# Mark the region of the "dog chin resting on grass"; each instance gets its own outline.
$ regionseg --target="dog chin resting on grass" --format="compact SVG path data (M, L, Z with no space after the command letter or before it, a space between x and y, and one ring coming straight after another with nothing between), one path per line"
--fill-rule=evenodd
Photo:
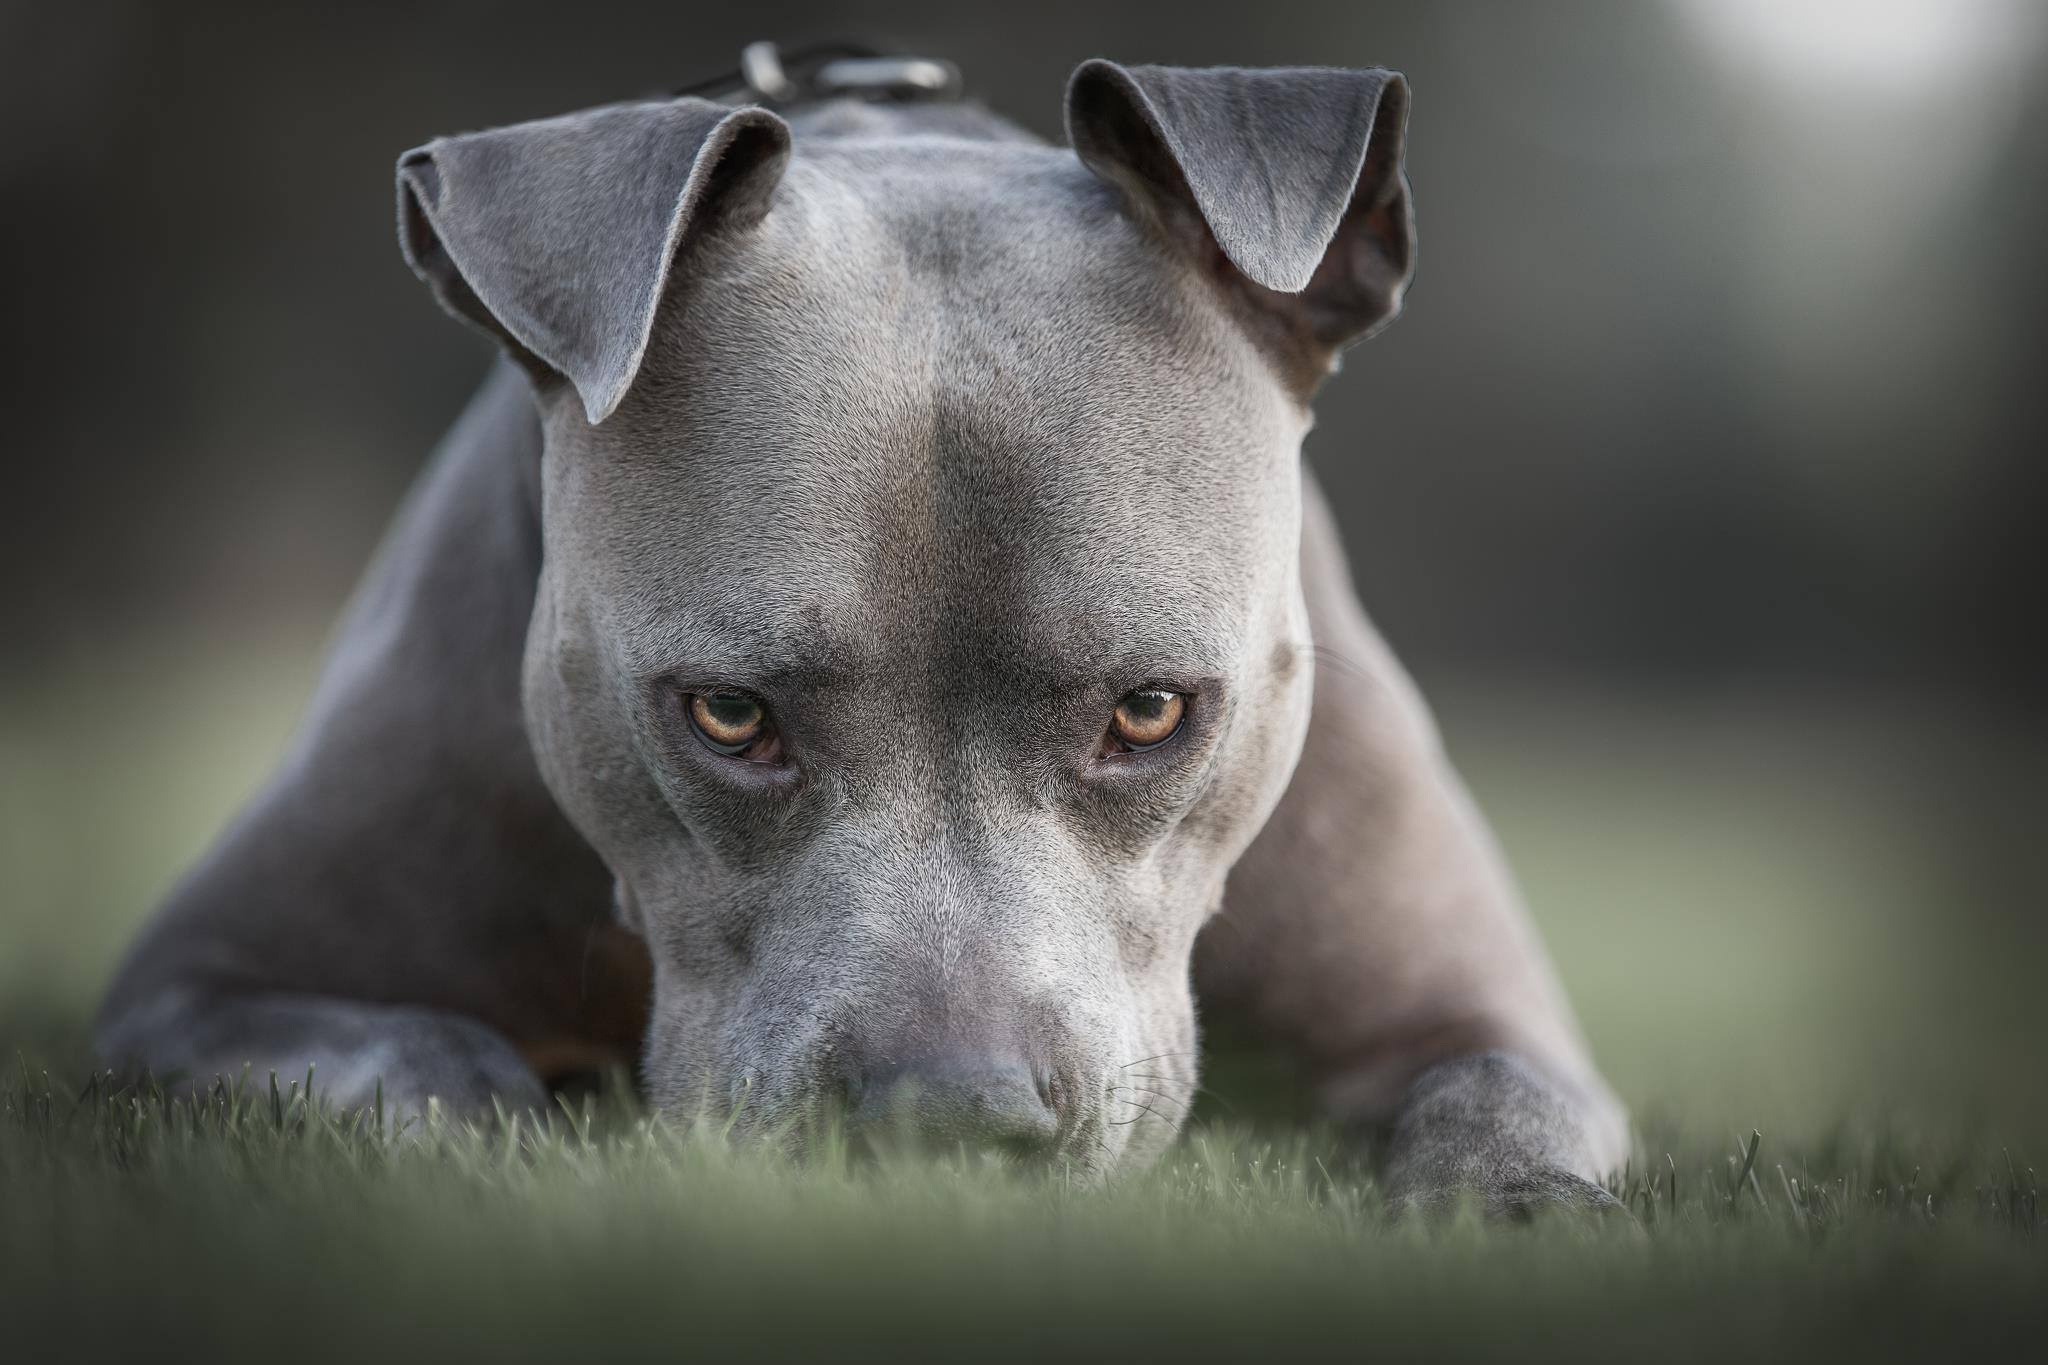
M1393 1195L1424 1206L1473 1193L1496 1211L1611 1202L1596 1182L1623 1154L1625 1120L1596 1073L1486 830L1439 751L1425 708L1356 601L1326 504L1300 460L1314 396L1343 350L1393 319L1412 271L1413 223L1402 158L1409 90L1389 71L1180 69L1087 62L1066 90L1067 147L1049 146L969 103L818 99L769 108L686 98L627 104L429 142L398 163L404 255L446 309L493 337L506 357L430 463L354 601L301 735L272 782L161 909L120 971L99 1023L107 1059L169 1075L308 1070L333 1104L535 1106L563 1076L631 1059L661 1109L729 1113L738 1131L799 1132L813 1118L1054 1161L1087 1176L1143 1164L1171 1141L1197 1081L1197 1005L1233 1009L1305 1064L1331 1117L1381 1143Z

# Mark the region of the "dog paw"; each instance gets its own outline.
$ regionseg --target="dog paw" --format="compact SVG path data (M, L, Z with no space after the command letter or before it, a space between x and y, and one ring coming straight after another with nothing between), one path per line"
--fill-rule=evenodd
M1535 1167L1474 1181L1398 1187L1390 1193L1389 1206L1395 1217L1439 1221L1464 1209L1475 1209L1494 1222L1528 1223L1544 1216L1563 1214L1589 1216L1604 1221L1636 1222L1633 1215L1608 1189L1567 1171Z
M388 1133L423 1126L434 1112L452 1121L489 1123L501 1109L507 1115L546 1109L549 1091L506 1039L475 1021L421 1011L387 1010L352 1048L334 1049L315 1073L315 1085L324 1102L339 1112L380 1110Z

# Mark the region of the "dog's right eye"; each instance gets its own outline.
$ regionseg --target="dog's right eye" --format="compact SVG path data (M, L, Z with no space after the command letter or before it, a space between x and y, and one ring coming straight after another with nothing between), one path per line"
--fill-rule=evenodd
M735 692L690 693L684 701L692 730L706 747L721 755L762 763L780 762L781 746L765 707L757 698Z
M1145 688L1128 694L1120 700L1113 713L1106 740L1111 753L1136 753L1158 748L1178 733L1186 715L1188 697L1182 693L1162 688Z

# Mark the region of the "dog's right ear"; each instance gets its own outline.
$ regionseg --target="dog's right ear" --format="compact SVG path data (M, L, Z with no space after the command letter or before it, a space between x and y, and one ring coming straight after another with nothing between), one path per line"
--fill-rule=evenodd
M408 262L450 311L491 333L530 369L561 376L574 386L590 423L600 423L617 408L638 373L672 263L688 237L713 222L746 221L763 213L788 157L788 125L766 109L730 107L684 98L613 106L430 142L400 157L397 174L400 241Z

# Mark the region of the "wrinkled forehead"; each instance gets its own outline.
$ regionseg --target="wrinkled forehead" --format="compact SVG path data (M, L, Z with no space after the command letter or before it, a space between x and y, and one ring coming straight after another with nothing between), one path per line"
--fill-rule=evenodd
M620 412L551 460L551 540L567 539L618 601L658 614L682 598L739 629L748 621L828 618L844 631L886 630L889 611L945 611L957 629L971 627L979 608L1009 629L1091 638L1171 626L1183 635L1226 636L1274 563L1291 564L1296 523L1294 462L1305 420L1211 289L1120 213L1108 190L1062 150L1006 145L844 143L797 155L765 221L743 236L701 244L671 288L640 382ZM1227 639L1180 642L1227 651Z

